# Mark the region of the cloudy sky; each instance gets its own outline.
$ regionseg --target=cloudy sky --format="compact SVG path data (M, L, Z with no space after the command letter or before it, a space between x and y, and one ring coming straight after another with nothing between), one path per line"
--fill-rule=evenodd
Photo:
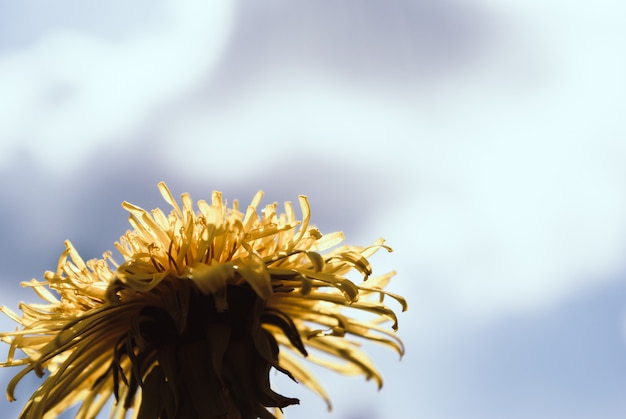
M295 201L300 193L310 196L314 222L324 231L344 230L350 243L366 245L382 235L396 251L374 257L375 272L398 271L390 289L408 296L411 309L400 317L400 334L408 348L403 360L380 348L369 347L385 377L385 387L378 393L374 384L322 373L336 408L328 415L322 402L301 388L284 384L303 404L286 410L287 418L372 419L623 418L626 410L626 123L623 116L626 109L626 7L615 1L579 2L523 0L470 0L213 1L49 2L0 0L0 280L3 284L2 303L15 308L18 300L33 300L36 296L19 288L19 281L42 277L44 270L54 269L65 239L70 239L85 258L100 257L128 227L120 202L127 200L149 209L163 205L155 184L164 179L176 195L189 191L195 199L207 197L216 188L229 199L249 200L257 189L264 189L267 201ZM0 402L0 410L16 416L38 379L20 384L17 403ZM15 371L1 370L0 385L5 386ZM0 319L4 331L13 327L8 319Z

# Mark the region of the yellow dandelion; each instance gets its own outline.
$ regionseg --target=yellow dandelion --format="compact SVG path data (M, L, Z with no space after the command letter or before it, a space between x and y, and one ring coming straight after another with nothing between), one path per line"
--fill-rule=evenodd
M103 258L84 262L69 241L60 258L56 272L45 272L43 283L34 280L22 284L33 288L45 304L20 304L21 317L4 306L1 310L22 326L17 331L0 333L2 340L10 345L8 360L0 365L24 367L9 383L6 396L13 402L15 386L32 370L41 378L47 369L49 374L24 407L20 417L25 419L54 418L72 405L79 405L77 418L94 418L114 396L111 417L160 418L274 418L283 407L298 403L298 399L282 396L271 389L269 375L271 367L306 385L330 404L328 396L302 359L306 359L347 375L362 375L382 385L382 377L359 346L361 339L383 343L403 355L403 343L396 337L397 319L393 310L384 304L387 295L406 309L405 299L383 290L394 273L373 277L368 258L380 248L390 250L381 239L368 247L340 246L344 236L339 232L324 235L309 225L310 211L306 197L299 198L303 221L298 221L291 203L284 203L284 213L278 215L275 203L258 212L262 195L259 191L243 214L235 201L228 209L219 192L213 192L210 204L200 199L195 205L188 194L182 194L182 208L162 182L158 187L166 202L174 209L167 215L158 208L150 212L125 202L121 205L128 211L131 228L114 245L125 260L119 265L108 251ZM363 277L359 286L347 276L352 273ZM348 316L351 309L366 315ZM17 349L26 356L18 359ZM392 331L383 324L390 321Z

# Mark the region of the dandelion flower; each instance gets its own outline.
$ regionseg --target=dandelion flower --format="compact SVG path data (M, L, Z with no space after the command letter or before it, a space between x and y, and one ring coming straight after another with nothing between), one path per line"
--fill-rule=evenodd
M397 316L385 303L385 296L398 301L403 310L407 308L403 298L383 290L394 273L374 277L368 258L379 249L391 250L380 239L368 247L340 246L344 236L340 232L323 235L309 224L310 214L307 198L299 197L303 221L298 221L291 203L284 203L284 213L278 215L276 203L259 210L262 193L257 193L244 213L240 211L236 200L229 209L218 192L213 192L211 203L200 200L195 205L188 194L182 194L182 208L162 182L159 191L172 209L168 216L158 208L150 212L125 202L121 205L128 211L131 227L115 245L124 260L119 264L108 251L102 258L84 262L68 240L55 272L45 272L44 281L26 282L45 303L41 304L20 304L21 316L3 306L2 311L21 325L16 331L0 333L2 340L10 345L8 360L0 365L24 367L8 384L7 397L13 402L15 386L30 371L45 379L26 404L20 417L27 419L53 418L73 405L78 405L78 418L94 418L113 397L111 417L122 418L274 418L282 409L300 401L273 392L268 375L272 367L317 392L330 405L329 398L306 364L311 361L346 375L362 375L382 385L382 377L359 346L361 340L378 342L393 348L401 355L405 349L396 334ZM360 275L359 286L347 276ZM19 358L16 353L18 349L26 356ZM365 315L348 316L348 311Z

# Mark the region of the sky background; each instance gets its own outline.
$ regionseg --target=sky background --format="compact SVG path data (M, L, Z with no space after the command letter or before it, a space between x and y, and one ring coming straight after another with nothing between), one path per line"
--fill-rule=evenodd
M159 1L52 2L0 0L0 273L2 303L15 309L19 300L35 302L36 296L18 284L54 269L66 238L71 240L85 259L100 257L128 227L120 202L126 200L148 209L165 206L155 185L163 179L176 196L189 191L194 199L208 198L214 188L246 204L259 188L265 191L265 202L297 201L298 194L309 195L313 221L324 233L343 229L350 244L367 245L382 235L396 251L374 256L374 272L398 271L389 288L409 298L409 311L400 316L400 334L408 349L401 362L386 348L368 347L384 375L386 385L379 393L374 383L319 371L334 402L333 412L304 388L279 382L287 395L300 397L303 405L286 409L288 418L375 419L623 418L626 413L626 124L626 25L626 7L617 1L459 0ZM38 380L34 377L19 384L16 403L0 402L2 416L16 417ZM0 386L5 386L17 370L0 370ZM3 331L14 327L8 319L0 318Z

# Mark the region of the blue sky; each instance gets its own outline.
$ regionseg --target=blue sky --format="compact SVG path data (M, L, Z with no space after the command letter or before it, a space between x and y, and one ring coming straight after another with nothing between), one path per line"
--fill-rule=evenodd
M85 258L100 257L127 228L123 199L151 209L162 204L155 184L164 179L176 195L188 191L197 199L207 197L214 188L245 203L260 188L268 201L295 201L300 193L310 197L314 222L325 232L344 230L350 243L366 245L382 235L396 251L374 258L376 271L399 271L390 288L409 297L410 310L400 317L400 332L408 351L401 363L392 352L370 347L385 377L385 387L322 373L336 408L326 417L323 403L302 389L290 385L288 392L301 398L304 405L287 410L287 417L343 419L430 418L619 418L626 412L626 192L626 122L626 54L623 49L625 8L619 3L603 0L590 4L569 2L421 0L407 1L274 1L264 7L253 1L108 2L97 6L69 0L46 3L0 1L0 177L1 199L0 278L4 286L2 303L15 307L16 301L36 298L18 285L55 267L65 239L70 239ZM29 391L24 382L18 403L0 402L0 410L16 416ZM13 371L2 370L0 385L7 384ZM1 320L3 330L13 327L7 319Z

